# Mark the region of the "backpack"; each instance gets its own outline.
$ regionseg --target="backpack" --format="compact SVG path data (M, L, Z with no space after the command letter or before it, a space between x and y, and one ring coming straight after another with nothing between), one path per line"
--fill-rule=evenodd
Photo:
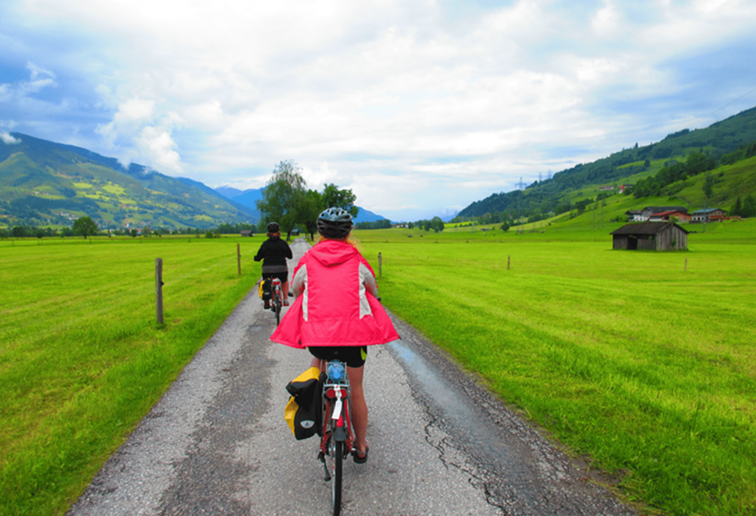
M324 374L316 367L312 367L287 384L286 389L291 396L286 406L284 417L290 429L297 440L306 439L316 434L322 435L322 405L321 392Z

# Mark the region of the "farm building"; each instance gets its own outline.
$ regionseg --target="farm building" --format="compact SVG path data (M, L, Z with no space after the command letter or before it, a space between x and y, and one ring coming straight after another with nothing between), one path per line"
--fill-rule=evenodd
M625 212L625 214L630 222L642 222L649 221L653 217L663 213L666 214L673 212L683 214L687 217L688 213L687 208L683 207L675 207L673 206L667 207L647 206L641 210L629 210ZM655 220L659 221L660 219Z
M705 209L697 210L693 212L693 222L703 222L718 221L723 220L726 216L726 212L719 208L713 208L711 209Z
M613 238L613 250L655 250L659 251L682 250L687 250L687 239L688 231L672 222L641 222L643 223L628 224L612 232Z
M642 214L641 219L644 221L648 221L651 216L663 212L674 211L682 213L688 213L687 208L678 206L647 206L642 210Z
M672 220L672 217L676 218L678 222L684 222L686 223L691 221L691 215L686 212L682 212L673 210L671 211L662 212L654 214L649 217L648 221L653 222L669 221Z

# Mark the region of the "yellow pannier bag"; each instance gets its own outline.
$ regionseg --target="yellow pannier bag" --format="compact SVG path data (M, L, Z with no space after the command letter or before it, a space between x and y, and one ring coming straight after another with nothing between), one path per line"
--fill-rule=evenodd
M316 434L321 435L322 404L321 393L322 383L320 370L316 367L312 367L287 384L286 389L291 396L286 406L284 417L290 429L297 440L306 439Z
M259 293L260 298L263 299L265 287L265 280L261 280L258 285Z

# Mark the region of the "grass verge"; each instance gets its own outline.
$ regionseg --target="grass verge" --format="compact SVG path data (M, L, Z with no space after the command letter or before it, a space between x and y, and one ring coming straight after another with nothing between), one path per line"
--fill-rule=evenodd
M243 238L243 276L237 276L236 240L160 239L129 241L72 241L40 244L33 241L3 242L0 248L0 282L4 289L0 305L0 427L0 515L40 515L63 514L91 480L107 458L112 454L259 278L260 268L251 259L261 242ZM165 325L155 323L155 258L163 258Z
M463 366L482 375L493 391L545 428L575 453L589 456L594 466L623 479L618 487L627 500L643 502L648 510L677 515L744 515L756 512L756 309L752 300L756 279L756 224L739 222L712 227L707 234L691 234L689 253L612 251L608 233L597 243L588 231L551 233L527 235L439 234L403 231L359 233L364 253L376 267L378 251L382 254L383 276L379 281L384 304L451 354Z

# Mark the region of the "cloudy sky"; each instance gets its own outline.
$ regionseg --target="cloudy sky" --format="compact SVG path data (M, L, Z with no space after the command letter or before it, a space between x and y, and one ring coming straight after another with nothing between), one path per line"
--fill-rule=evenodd
M522 178L525 183L631 146L656 142L672 131L703 127L756 105L756 1L734 0L462 0L63 0L2 0L0 7L0 136L8 141L8 132L19 132L146 165L168 175L189 177L213 187L262 188L280 160L295 160L311 188L320 189L326 182L353 189L361 206L394 220L412 220L451 213L495 192L511 191Z

